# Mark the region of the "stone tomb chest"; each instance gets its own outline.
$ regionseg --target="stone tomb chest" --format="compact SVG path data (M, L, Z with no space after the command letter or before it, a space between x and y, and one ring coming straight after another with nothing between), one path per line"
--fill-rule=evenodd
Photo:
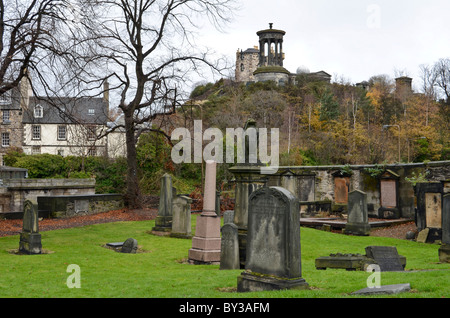
M385 246L368 246L365 250L367 255L355 254L340 254L342 253L331 254L327 257L320 257L315 260L315 267L319 270L324 270L328 268L333 269L345 269L348 271L354 271L359 270L364 271L366 267L371 264L376 264L380 266L380 271L403 271L406 265L406 257L399 255L395 247Z

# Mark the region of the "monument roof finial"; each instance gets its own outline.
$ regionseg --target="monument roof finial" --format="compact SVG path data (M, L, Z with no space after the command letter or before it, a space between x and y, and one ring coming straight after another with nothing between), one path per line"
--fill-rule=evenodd
M270 30L271 29L273 28L273 23L269 23Z

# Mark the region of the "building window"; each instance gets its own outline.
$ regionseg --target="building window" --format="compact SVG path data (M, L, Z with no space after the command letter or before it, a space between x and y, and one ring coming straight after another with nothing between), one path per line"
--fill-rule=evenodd
M9 147L10 145L10 134L8 133L2 133L2 147Z
M96 127L94 126L88 126L87 129L87 136L88 140L92 141L97 139L96 131Z
M1 95L0 96L0 105L12 104L11 103L11 91L8 91L6 92Z
M43 116L43 107L40 105L38 105L34 107L34 117L37 118L42 118Z
M67 136L66 134L67 130L66 131L66 126L58 126L58 130L57 132L58 136L58 140L66 140Z
M32 128L32 140L40 140L41 138L41 126L37 125L33 125Z
M240 68L242 73L242 70L243 72L245 68L244 65L245 64L241 64Z
M2 119L4 124L9 124L10 122L10 110L3 110Z
M91 115L95 115L95 109L88 109L88 114Z
M39 146L32 146L32 155L41 154L41 147Z
M57 155L62 156L64 156L64 150L62 149L58 149L57 151Z

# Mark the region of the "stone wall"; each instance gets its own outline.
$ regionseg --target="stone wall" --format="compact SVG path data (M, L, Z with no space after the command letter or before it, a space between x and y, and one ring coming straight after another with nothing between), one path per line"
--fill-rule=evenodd
M415 212L415 198L413 184L405 178L407 178L411 180L418 176L425 176L428 181L441 181L448 180L450 176L450 161L444 161L440 162L419 163L411 164L397 164L381 166L373 165L345 166L288 167L280 167L278 173L269 177L268 185L273 186L283 186L292 187L291 191L299 198L305 198L305 192L308 193L309 199L302 205L307 206L311 209L311 202L318 202L322 205L327 202L331 202L332 209L344 211L345 213L346 204L336 204L336 178L347 176L348 180L348 192L355 190L360 190L367 193L367 199L369 214L371 216L378 216L379 210L381 206L381 197L380 182L386 172L393 175L396 180L397 184L396 192L397 206L399 217L406 218L414 218ZM307 178L314 178L314 182L302 182ZM291 181L293 177L299 180L295 182Z
M98 194L96 195L53 196L39 197L37 198L38 204L38 209L40 214L45 214L50 217L59 218L63 218L82 215L88 215L120 209L124 207L123 195L113 194Z
M0 213L10 213L23 212L23 202L27 200L31 201L33 204L37 204L37 198L43 196L84 195L90 195L95 194L95 179L5 179L2 186L0 186Z

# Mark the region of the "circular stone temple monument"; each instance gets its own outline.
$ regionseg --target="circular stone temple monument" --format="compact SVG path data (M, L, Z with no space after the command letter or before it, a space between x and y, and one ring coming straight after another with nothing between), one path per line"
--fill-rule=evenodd
M258 67L254 73L255 81L260 82L271 80L277 83L288 83L289 81L290 72L283 67L284 56L283 49L283 38L286 33L285 31L273 29L273 24L269 23L269 29L259 31L257 34L259 37L259 63Z

